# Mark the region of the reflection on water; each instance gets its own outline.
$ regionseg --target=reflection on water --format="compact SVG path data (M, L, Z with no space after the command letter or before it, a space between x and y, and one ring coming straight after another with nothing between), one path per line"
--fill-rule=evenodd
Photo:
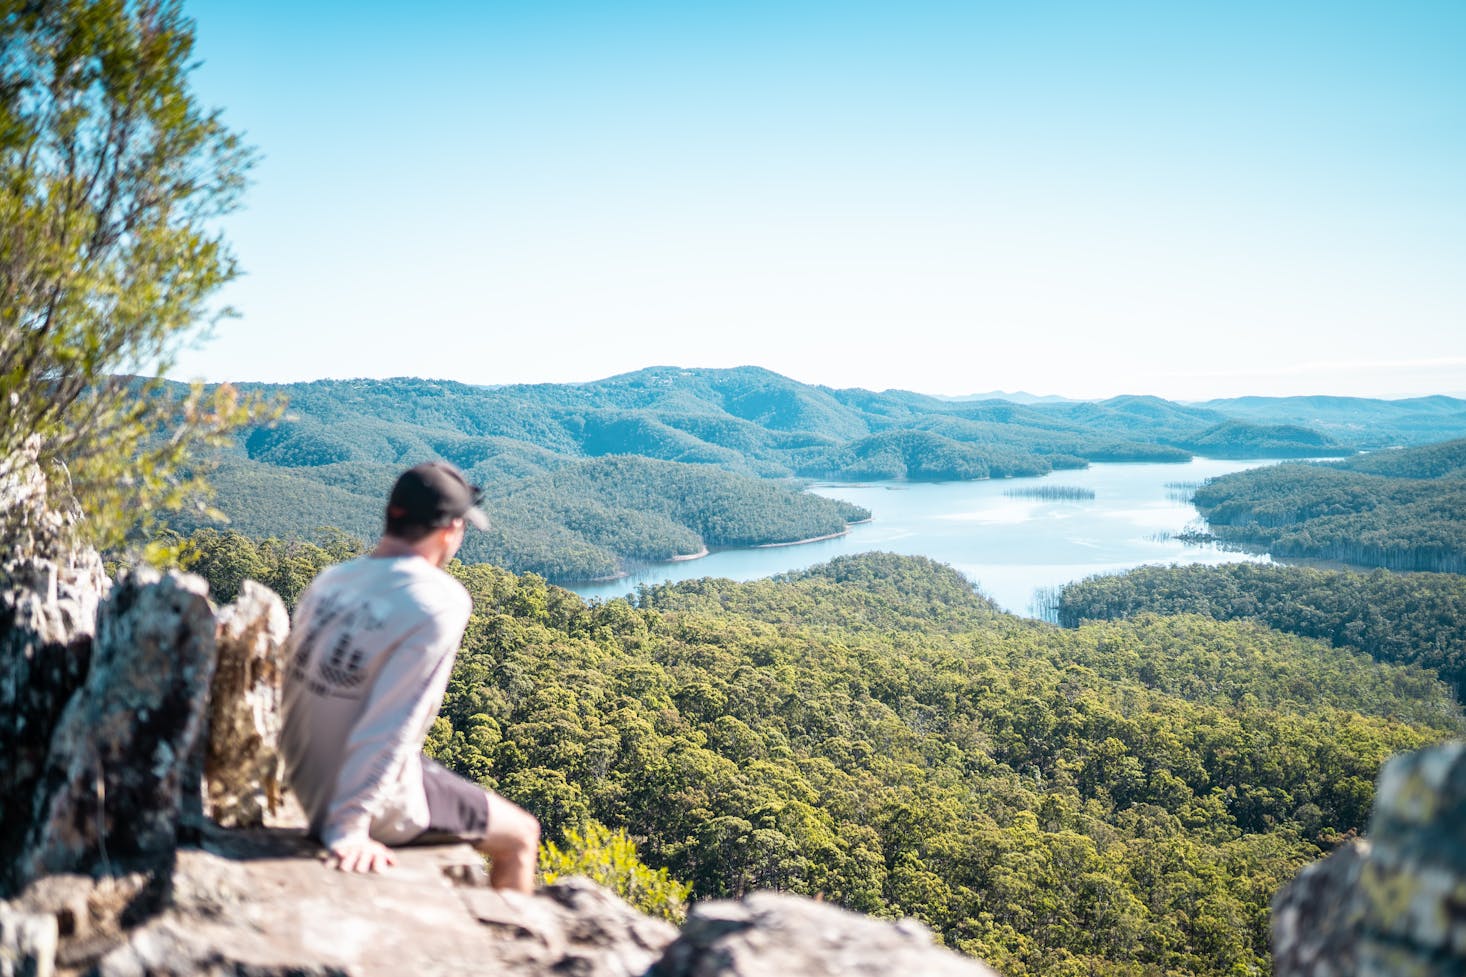
M1049 500L1011 497L1013 490L1042 486L1052 477L935 483L824 483L810 487L818 494L850 501L871 510L873 518L839 538L795 546L717 551L700 560L649 566L616 581L569 586L584 597L607 599L623 596L642 585L709 576L747 580L804 568L842 555L877 550L927 556L955 567L1008 612L1033 615L1052 589L1093 574L1116 572L1149 563L1214 563L1267 560L1266 556L1219 549L1215 544L1189 545L1174 535L1205 528L1177 484L1190 486L1224 473L1274 462L1198 459L1185 464L1096 464L1085 470L1061 472L1064 485L1094 492L1093 498Z
M969 521L987 525L1018 524L1032 519L1039 508L1039 504L1027 503L1010 503L988 509L947 514L936 518L955 521Z

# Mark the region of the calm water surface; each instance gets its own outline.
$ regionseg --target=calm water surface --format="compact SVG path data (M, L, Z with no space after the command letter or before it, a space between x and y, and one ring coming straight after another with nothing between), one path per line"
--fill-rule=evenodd
M891 482L812 484L813 493L851 501L871 511L873 518L840 538L790 546L721 550L699 560L651 565L612 582L569 585L585 598L611 599L632 592L639 585L711 576L748 580L812 566L838 556L877 550L926 556L954 566L1008 612L1035 615L1035 593L1098 573L1119 571L1145 564L1234 562L1268 557L1181 543L1169 535L1205 527L1176 484L1195 484L1215 475L1275 463L1269 460L1220 460L1199 458L1185 464L1096 464L1085 470L1058 472L1043 477L967 482L921 483ZM1093 490L1094 499L1057 501L1010 496L1011 492L1053 486Z

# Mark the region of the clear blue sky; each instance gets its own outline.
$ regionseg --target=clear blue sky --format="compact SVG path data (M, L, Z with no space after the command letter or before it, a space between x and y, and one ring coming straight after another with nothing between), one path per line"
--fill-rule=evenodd
M1466 395L1466 1L1346 2L728 2L205 2L186 4L199 30L197 87L263 154L244 210L226 224L246 274L224 297L243 313L182 359L173 375L223 381L414 375L486 383L583 381L651 365L761 365L806 382L957 394L1003 389L1088 397L1147 392L1182 400L1242 394Z

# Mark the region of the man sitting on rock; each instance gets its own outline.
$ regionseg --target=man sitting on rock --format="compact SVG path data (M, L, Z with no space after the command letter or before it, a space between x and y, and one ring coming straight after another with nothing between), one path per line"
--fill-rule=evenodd
M309 814L311 829L328 850L328 861L344 871L373 872L396 864L390 845L465 839L491 858L491 882L495 887L531 891L540 829L535 817L503 798L452 773L420 753L427 733L438 711L472 606L467 590L442 569L459 549L468 522L483 530L489 523L476 504L481 494L452 464L430 463L411 468L398 479L389 497L384 535L372 554L324 570L301 596L287 650L281 745L288 781Z

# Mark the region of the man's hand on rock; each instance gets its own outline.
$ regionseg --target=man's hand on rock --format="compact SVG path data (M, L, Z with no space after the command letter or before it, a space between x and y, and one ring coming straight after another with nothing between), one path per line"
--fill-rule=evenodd
M326 859L327 865L346 872L371 873L384 871L396 865L396 855L386 846L369 838L351 838L337 842L328 852Z

